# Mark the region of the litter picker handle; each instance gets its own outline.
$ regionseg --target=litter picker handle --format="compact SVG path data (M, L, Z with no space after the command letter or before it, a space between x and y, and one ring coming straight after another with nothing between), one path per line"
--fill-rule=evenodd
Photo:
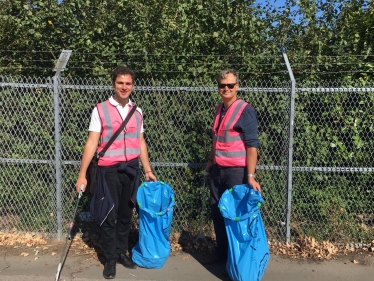
M80 190L78 198L81 198L82 195L84 190L84 185L83 183L80 187Z
M60 276L61 268L62 270L63 263L65 260L69 250L69 248L67 248L67 252L65 253L65 251L67 244L68 240L71 240L71 234L74 223L74 219L76 215L77 210L80 199L83 193L84 188L84 184L83 183L80 187L80 190L74 213L72 220L69 225L69 231L67 235L63 250L61 255L60 262L58 266L56 276L55 281L58 281ZM65 258L64 259L64 254L65 254Z

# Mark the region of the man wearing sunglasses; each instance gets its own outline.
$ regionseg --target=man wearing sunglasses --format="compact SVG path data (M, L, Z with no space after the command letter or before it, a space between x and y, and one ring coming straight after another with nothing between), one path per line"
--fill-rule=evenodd
M237 70L232 69L225 69L219 75L217 80L218 84L218 90L222 100L221 104L217 106L213 123L213 146L208 158L208 162L206 166L206 174L209 174L211 212L216 236L217 247L215 256L201 262L204 263L226 263L227 259L228 241L223 217L220 213L218 206L218 202L224 191L238 184L250 184L254 190L261 191L261 187L255 179L255 170L257 162L257 149L259 145L258 134L257 128L258 124L257 115L255 109L249 104L237 97L237 92L239 88L239 82Z

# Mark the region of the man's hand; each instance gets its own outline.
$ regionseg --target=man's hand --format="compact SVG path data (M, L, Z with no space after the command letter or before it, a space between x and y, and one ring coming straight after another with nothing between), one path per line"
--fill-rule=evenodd
M84 192L87 186L87 179L84 177L79 177L77 180L75 187L76 187L76 191L79 193L80 192L80 188L82 184L84 185L83 192Z
M212 161L208 161L204 171L204 175L207 179L208 178L210 174L210 170L211 168L214 164L214 162Z
M259 183L253 178L255 177L248 177L248 183L251 187L252 186L253 189L260 192L261 194L261 187Z
M146 182L147 181L152 181L156 182L157 180L156 176L154 175L152 171L145 173Z

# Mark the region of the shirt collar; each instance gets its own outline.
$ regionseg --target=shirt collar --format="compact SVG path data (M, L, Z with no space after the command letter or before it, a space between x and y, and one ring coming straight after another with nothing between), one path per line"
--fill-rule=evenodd
M116 106L121 106L121 104L116 101L113 97L112 95L109 99L110 104L113 104L111 105L118 107ZM125 105L130 107L133 106L133 102L129 99L129 100L128 104Z

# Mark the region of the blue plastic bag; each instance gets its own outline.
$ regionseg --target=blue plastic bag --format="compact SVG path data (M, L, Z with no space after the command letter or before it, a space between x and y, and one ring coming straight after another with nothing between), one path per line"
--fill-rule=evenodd
M250 185L246 184L242 184L225 191L220 199L219 204L220 211L224 219L229 244L228 257L226 269L230 277L233 281L257 281L261 280L266 269L270 258L270 253L268 247L265 230L260 211L260 207L263 202L263 199L258 191L254 191Z
M132 250L132 259L138 266L146 268L161 268L166 262L170 253L170 245L169 238L171 230L171 226L173 213L173 207L175 203L174 193L171 187L167 183L161 182L144 182L139 187L137 193L137 200L139 208L139 241Z

